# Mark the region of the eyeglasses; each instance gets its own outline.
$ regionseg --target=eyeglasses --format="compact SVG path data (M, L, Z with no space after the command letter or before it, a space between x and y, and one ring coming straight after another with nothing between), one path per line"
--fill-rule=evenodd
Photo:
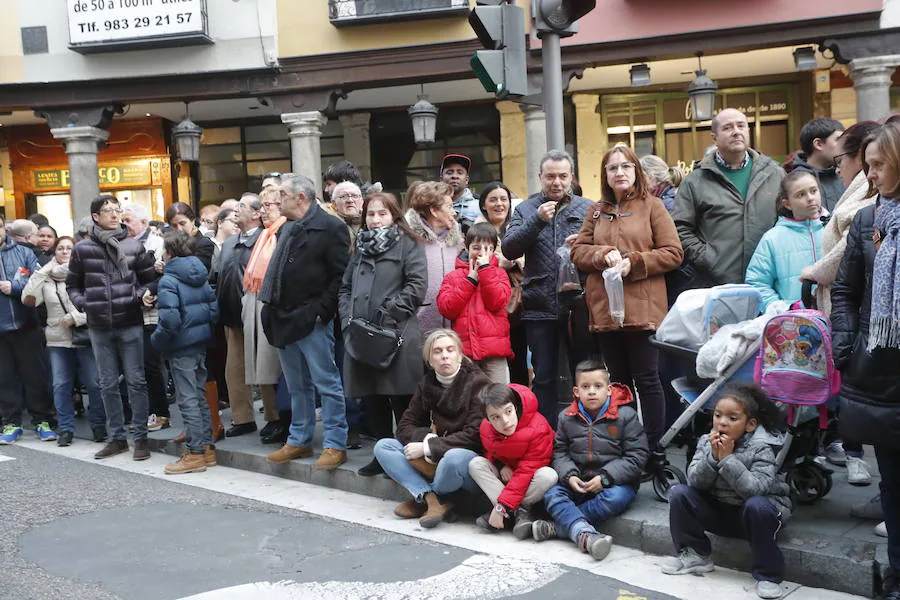
M278 172L274 172L263 175L262 179L275 178L279 179L282 177L282 173Z
M105 207L99 210L100 213L115 214L121 215L124 211L120 208L110 207Z
M833 161L836 168L840 168L841 162L842 164L843 157L850 156L854 154L853 152L847 152L838 154L833 157Z
M359 200L363 198L360 194L350 193L345 193L335 197L335 200L345 201L352 200Z
M613 174L617 173L620 169L624 172L633 171L636 166L634 163L628 162L617 164L607 164L605 167L605 171L609 174Z

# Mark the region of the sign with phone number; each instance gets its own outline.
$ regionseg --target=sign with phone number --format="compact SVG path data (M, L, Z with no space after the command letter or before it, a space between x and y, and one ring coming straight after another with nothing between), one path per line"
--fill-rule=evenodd
M200 36L206 37L205 0L67 0L70 41L70 46L105 44L116 44L161 38Z

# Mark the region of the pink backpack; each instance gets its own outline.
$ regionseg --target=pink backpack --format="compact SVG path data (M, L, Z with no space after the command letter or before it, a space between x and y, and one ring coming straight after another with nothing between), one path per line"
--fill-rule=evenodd
M830 322L827 316L817 310L793 310L771 317L765 325L755 366L755 381L773 400L792 405L822 405L839 392L841 381L840 372L834 367Z

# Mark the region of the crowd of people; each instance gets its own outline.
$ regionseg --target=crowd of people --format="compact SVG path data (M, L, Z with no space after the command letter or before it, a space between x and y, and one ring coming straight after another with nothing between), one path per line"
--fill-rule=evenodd
M742 282L757 287L765 305L800 302L804 280L815 284L815 302L832 321L835 362L844 379L822 450L824 460L846 467L850 484L870 483L862 444L873 444L881 476L881 495L862 509L883 522L891 567L900 569L900 354L900 117L845 127L830 119L813 119L800 133L801 150L783 166L750 147L749 120L736 109L723 109L712 121L713 146L687 175L622 144L608 149L599 165L602 192L596 202L577 194L573 158L561 149L548 152L538 163L541 192L520 201L503 182L491 182L478 197L468 187L473 160L459 153L445 156L437 181L415 182L402 200L364 181L346 160L326 169L324 199L304 174L268 174L259 191L199 211L177 201L166 210L165 223L150 223L145 207L102 194L91 203L91 222L79 227L79 239L61 236L39 218L0 223L0 443L11 444L24 434L22 412L28 410L37 437L66 447L74 441L77 390L84 399L99 460L127 452L132 432L134 461L149 458L148 433L170 427L168 381L184 424L184 456L164 469L171 474L198 472L216 464L215 442L259 431L261 442L281 445L266 457L273 465L312 456L318 412L323 440L314 468L336 470L365 434L376 440L373 460L358 471L363 477L385 473L411 494L394 512L430 528L449 518L460 493L484 493L494 508L475 522L486 532L509 530L519 539L567 538L599 561L609 553L613 539L600 532L603 522L627 510L635 496L647 459L676 414L666 397L673 374L650 339L681 290ZM779 598L785 563L774 538L792 511L788 487L776 470L772 439L784 426L782 415L762 390L751 384L736 384L722 392L688 469L687 483L670 489L671 530L677 556L662 568L668 574L700 573L713 568L707 531L750 539L758 596ZM621 279L622 298L611 298L605 276ZM900 586L889 579L885 598L900 600ZM264 426L258 430L253 399L261 397ZM221 424L220 407L231 408L231 425Z

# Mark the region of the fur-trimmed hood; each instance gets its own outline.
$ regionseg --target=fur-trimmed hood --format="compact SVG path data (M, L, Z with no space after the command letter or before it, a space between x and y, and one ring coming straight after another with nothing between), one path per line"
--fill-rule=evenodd
M461 246L464 242L464 238L459 224L455 220L452 228L445 236L440 237L434 232L423 218L414 209L409 209L405 214L404 218L412 231L426 243L435 243L447 247L456 247Z

